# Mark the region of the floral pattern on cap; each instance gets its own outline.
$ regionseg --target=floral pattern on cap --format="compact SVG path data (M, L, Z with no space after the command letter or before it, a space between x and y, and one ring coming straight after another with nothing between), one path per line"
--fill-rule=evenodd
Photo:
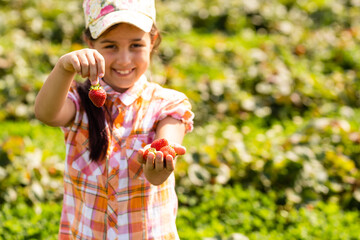
M144 20L146 21L145 25L149 25L151 20L151 26L155 21L156 15L155 4L155 0L84 0L83 5L84 12L85 16L86 27L90 28L92 35L95 35L96 37L110 26L116 23L121 22L128 22L133 24L143 29L144 28ZM123 13L124 17L120 16ZM128 18L125 20L124 18Z

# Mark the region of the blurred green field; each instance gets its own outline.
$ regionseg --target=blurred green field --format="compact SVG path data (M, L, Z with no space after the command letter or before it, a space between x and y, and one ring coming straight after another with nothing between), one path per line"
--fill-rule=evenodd
M28 122L22 121L4 121L0 123L0 127L2 130L0 133L0 139L2 143L10 138L15 137L20 137L27 141L29 150L31 150L35 148L39 148L46 151L49 151L49 154L59 155L63 160L65 157L65 147L63 134L59 128L51 127L45 125L37 121Z
M151 80L183 92L189 97L196 115L194 131L186 136L184 144L189 152L178 161L176 172L177 190L179 198L178 226L181 239L231 240L246 239L327 239L342 240L359 239L360 176L360 3L355 0L303 0L299 1L281 0L212 0L176 1L157 1L157 23L162 32L163 41L158 52L153 58L148 75ZM69 0L60 1L50 0L0 0L0 235L0 239L56 239L61 208L62 188L65 148L61 130L43 125L34 118L33 107L36 95L58 58L67 52L85 47L81 39L84 22L81 10L81 1Z

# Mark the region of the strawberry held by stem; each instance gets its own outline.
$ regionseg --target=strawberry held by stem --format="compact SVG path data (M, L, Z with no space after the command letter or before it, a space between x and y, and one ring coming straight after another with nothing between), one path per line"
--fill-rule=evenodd
M106 91L98 84L96 85L92 85L90 88L88 95L90 99L95 106L100 108L101 107L104 105L106 98Z

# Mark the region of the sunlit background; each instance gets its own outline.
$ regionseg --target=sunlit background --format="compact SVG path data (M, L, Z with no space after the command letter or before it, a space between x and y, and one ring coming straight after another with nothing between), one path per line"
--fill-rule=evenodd
M177 162L176 176L179 201L178 228L181 239L204 239L209 240L284 239L360 239L360 85L360 0L207 0L157 0L157 24L162 33L163 41L157 54L153 56L151 68L147 74L154 81L183 92L190 98L196 116L194 131L186 136L184 144L189 152ZM58 58L67 52L83 48L82 33L84 22L80 0L0 0L0 221L0 239L56 239L61 210L64 149L63 136L59 129L45 126L34 119L33 105L36 95Z

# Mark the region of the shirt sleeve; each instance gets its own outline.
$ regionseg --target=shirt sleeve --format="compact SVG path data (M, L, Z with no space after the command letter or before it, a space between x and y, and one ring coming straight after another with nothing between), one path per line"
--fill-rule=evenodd
M164 96L163 103L158 119L158 121L160 121L165 118L169 116L175 119L179 120L185 124L185 129L186 133L191 132L193 129L193 124L194 114L191 110L191 105L188 99L185 94L172 90L167 89Z
M65 135L65 139L67 139L70 132L76 132L76 131L82 120L81 107L80 101L80 97L78 93L76 88L77 84L74 82L73 82L68 93L67 99L68 98L74 102L76 111L74 120L73 121L69 126L61 128Z

